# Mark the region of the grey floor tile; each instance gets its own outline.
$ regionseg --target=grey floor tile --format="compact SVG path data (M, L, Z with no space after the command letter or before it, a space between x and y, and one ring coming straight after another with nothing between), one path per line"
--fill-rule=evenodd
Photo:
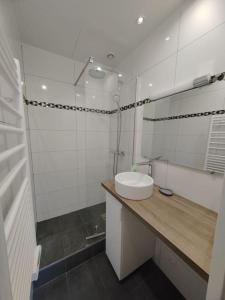
M66 232L65 231L62 235L62 239L64 252L64 256L74 253L86 247L86 242L85 238L86 234L84 229L82 225L78 227Z
M52 263L64 257L64 250L63 246L62 237L59 235L61 234L55 234L39 241L42 246L41 265L41 267L43 267Z
M84 300L95 300L106 299L104 295L104 289L93 272L94 271L90 268L88 263L85 263L73 269L72 271L68 272L68 279L69 299L71 300L75 299Z
M81 219L83 223L92 223L96 224L99 223L99 220L103 220L102 215L105 214L106 209L105 207L105 203L100 203L102 204L97 204L97 205L86 208L79 211Z
M59 279L51 282L43 287L36 290L34 296L34 300L49 300L53 299L72 300L129 300L185 300L182 296L166 277L151 260L149 261L124 280L120 282L117 278L112 267L109 262L105 254L101 253L82 264L71 270L67 274L67 286L65 276L59 277Z
M148 290L150 290L152 294L157 298L155 299L162 299L173 300L177 299L179 300L183 300L184 298L168 279L154 263L151 259L141 267L138 271L142 281L142 285L143 289Z
M39 288L34 290L33 300L68 300L69 298L68 293L68 289L67 278L66 274L59 276L58 278Z
M62 216L38 223L37 228L37 235L38 243L42 245L42 250L41 267L45 266L87 247L99 241L100 242L105 238L104 236L87 241L85 238L95 233L96 231L95 226L98 226L97 232L105 231L105 222L104 218L105 210L105 203L103 203L90 207L68 214Z
M76 211L62 216L61 215L59 219L60 223L60 230L64 232L73 230L82 224L81 218L79 212L80 211Z
M60 230L60 217L56 217L45 221L39 222L37 224L37 238L38 242L43 239L55 234L59 232Z

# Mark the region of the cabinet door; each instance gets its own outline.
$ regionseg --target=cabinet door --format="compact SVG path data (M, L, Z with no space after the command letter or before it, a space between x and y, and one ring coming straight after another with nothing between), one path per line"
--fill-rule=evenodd
M130 274L154 255L155 244L155 235L140 221L141 220L126 208L116 199L110 194L106 192L106 253L120 281L121 280Z
M121 261L121 231L122 233L121 224L121 220L122 210L123 208L120 202L118 201L108 193L106 193L106 253L119 279L120 279Z
M134 214L124 207L122 211L122 215L121 218L122 222L121 227L122 231L121 248L121 258L120 275L120 279L123 279L134 271L148 260L153 257L154 253L155 245L155 236L149 228Z

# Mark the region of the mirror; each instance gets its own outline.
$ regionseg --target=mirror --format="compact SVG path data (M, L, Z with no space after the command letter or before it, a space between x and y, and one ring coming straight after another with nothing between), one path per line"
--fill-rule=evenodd
M221 81L209 86L204 87L156 101L144 105L142 137L142 155L147 158L152 158L160 156L170 163L202 170L218 174L223 174L225 169L225 82Z

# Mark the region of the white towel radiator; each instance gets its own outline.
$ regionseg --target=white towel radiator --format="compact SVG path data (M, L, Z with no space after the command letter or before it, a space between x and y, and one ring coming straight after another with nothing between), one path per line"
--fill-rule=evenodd
M23 101L21 86L20 70L18 61L14 59L7 41L3 33L0 31L0 300L28 300L30 297L30 291L32 279L35 279L38 269L40 253L40 247L36 246L35 226L31 188L29 164Z
M208 140L207 150L205 160L205 170L206 170L213 173L224 174L225 168L225 115L214 115L216 116L212 116L211 121L209 133Z

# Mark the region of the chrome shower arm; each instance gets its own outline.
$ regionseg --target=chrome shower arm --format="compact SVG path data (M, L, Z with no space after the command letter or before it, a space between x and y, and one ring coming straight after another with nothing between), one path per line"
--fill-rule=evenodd
M90 56L92 57L89 57L88 61L87 61L78 77L74 84L74 86L77 86L78 83L83 74L88 66L88 65L93 63L94 61L94 57Z

